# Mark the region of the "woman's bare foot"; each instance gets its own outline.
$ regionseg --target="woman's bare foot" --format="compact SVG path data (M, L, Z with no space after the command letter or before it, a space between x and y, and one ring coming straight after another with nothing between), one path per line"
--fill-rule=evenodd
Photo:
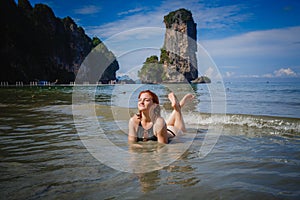
M180 103L180 107L182 107L188 102L192 101L194 99L194 95L193 95L189 93L190 94L186 94L181 100Z
M171 103L171 106L176 110L180 110L180 105L174 93L172 92L168 94L168 97Z

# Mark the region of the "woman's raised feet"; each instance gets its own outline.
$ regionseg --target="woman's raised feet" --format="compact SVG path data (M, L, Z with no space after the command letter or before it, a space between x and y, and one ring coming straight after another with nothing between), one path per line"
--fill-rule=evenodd
M180 105L177 99L177 98L173 92L172 92L168 94L168 97L171 103L171 106L176 110L180 110Z
M182 107L187 103L193 100L195 96L190 93L188 94L187 94L182 98L180 102L180 106Z

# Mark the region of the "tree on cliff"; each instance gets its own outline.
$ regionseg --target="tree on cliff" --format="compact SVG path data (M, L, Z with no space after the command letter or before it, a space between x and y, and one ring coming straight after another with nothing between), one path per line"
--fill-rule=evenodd
M185 23L186 23L191 20L193 20L191 11L187 10L183 8L182 8L175 11L170 12L168 15L164 16L164 22L166 26L166 28L171 28L174 23L179 23L177 22L181 21ZM179 13L179 16L175 16L178 15Z
M159 62L158 57L155 55L151 55L153 56L148 57L144 63L143 66L139 72L138 70L138 76L140 79L142 83L160 83L163 81L163 77L164 71L163 67Z

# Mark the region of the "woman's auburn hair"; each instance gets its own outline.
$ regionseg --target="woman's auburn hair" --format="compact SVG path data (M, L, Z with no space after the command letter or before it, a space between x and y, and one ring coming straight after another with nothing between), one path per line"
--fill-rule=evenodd
M145 91L141 91L139 94L138 98L140 98L140 97L143 93L147 93L151 95L149 96L151 96L154 103L159 104L159 99L157 95L153 92L150 90L143 90Z

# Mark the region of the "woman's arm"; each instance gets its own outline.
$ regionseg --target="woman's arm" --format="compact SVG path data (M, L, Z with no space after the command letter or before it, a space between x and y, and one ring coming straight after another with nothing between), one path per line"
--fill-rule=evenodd
M128 128L129 127L128 139L128 143L130 146L130 148L143 148L143 146L139 144L137 144L137 135L136 122L134 122L138 119L135 119L135 116L133 117L129 120Z
M162 117L158 117L156 120L154 127L154 130L159 143L167 144L168 142L168 138L166 122L165 121Z
M131 118L130 118L128 126L129 127L128 138L128 142L131 143L137 142L137 134L135 126L134 117L133 117Z

